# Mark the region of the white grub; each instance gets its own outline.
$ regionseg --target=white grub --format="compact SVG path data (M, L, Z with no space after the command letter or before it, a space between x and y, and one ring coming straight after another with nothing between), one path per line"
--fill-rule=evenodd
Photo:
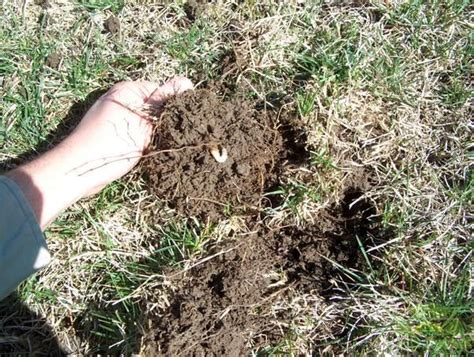
M227 160L228 156L228 153L226 149L220 145L210 145L209 148L211 154L217 162L222 163L223 163Z

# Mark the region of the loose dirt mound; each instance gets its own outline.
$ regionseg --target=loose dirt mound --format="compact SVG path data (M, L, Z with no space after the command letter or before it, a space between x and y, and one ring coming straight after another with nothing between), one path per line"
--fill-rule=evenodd
M229 208L243 210L257 206L263 190L275 180L274 167L282 148L282 140L278 131L274 129L267 115L255 110L250 103L236 99L224 102L218 99L216 95L206 90L197 90L174 97L167 102L161 115L156 124L156 133L147 158L143 160L141 173L148 183L149 190L167 201L169 205L183 215L214 219L220 216ZM218 158L223 158L226 149L228 158L223 162L218 162L211 153L212 149L218 152Z
M364 189L360 179L360 184L354 183L355 188L347 190L339 205L320 212L318 224L302 229L291 227L275 230L264 229L260 223L248 223L255 226L253 233L226 242L211 249L209 258L186 273L179 271L171 272L173 290L170 294L169 307L152 318L155 322L154 329L146 344L148 355L210 355L241 356L261 347L278 344L289 331L292 317L289 309L273 310L277 302L288 301L305 294L324 298L330 291L332 279L338 274L335 266L359 267L362 261L358 253L358 243L354 235L365 236L368 216L372 213L369 203L359 200ZM168 101L156 123L156 133L149 153L141 166L141 173L147 182L150 190L166 201L181 214L216 220L230 207L246 213L255 213L248 208L258 206L264 191L278 183L277 175L288 162L296 166L308 157L293 128L276 130L269 117L256 110L250 103L236 99L223 102L206 89L192 92L187 92ZM211 153L211 149L218 149L218 160L226 149L229 157L220 163Z
M149 342L150 354L169 355L190 355L241 356L260 346L278 344L288 331L286 327L292 318L287 310L270 311L276 301L289 300L302 294L325 295L330 291L330 279L338 274L333 262L346 267L358 267L362 265L353 227L365 227L367 213L348 209L354 198L349 195L349 200L336 209L321 217L322 224L304 229L288 228L278 231L253 233L216 248L210 255L221 254L216 257L192 269L187 276L179 275L174 282L177 291L170 302L169 310L163 312L157 324L154 341ZM273 322L278 320L278 326Z

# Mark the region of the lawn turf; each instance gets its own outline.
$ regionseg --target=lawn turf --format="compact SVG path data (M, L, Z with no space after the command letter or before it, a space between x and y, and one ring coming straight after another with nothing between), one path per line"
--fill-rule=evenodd
M60 134L74 123L99 94L117 81L144 79L162 82L175 75L187 75L199 87L218 80L242 89L247 97L258 100L265 106L295 114L292 124L305 134L310 163L286 178L269 194L279 196L281 205L265 211L270 225L278 226L283 221L302 226L318 218L318 212L343 199L345 189L361 172L371 179L371 187L362 197L374 206L378 236L360 237L360 248L368 263L365 271L351 272L351 279L334 278L332 283L338 294L324 304L313 296L303 296L274 308L293 311L294 321L280 344L254 351L261 354L304 353L319 351L464 354L473 349L472 312L472 242L469 231L473 184L469 141L472 128L472 5L467 1L316 1L300 2L244 1L239 5L223 2L191 9L181 1L160 5L137 1L85 0L76 1L54 0L30 2L3 2L0 6L0 159L4 170L31 158L54 144ZM210 228L201 222L184 223L144 191L142 182L125 177L90 199L79 202L55 221L46 233L53 260L50 266L21 285L17 294L0 304L0 350L17 353L65 350L81 353L107 352L139 352L148 324L145 312L156 311L167 304L165 268L171 264L185 269L204 257L207 245L225 238L230 231L245 231L245 222L234 216ZM120 20L120 31L111 35L103 25L112 14ZM150 225L150 208L162 219ZM223 66L225 57L233 58L233 66ZM47 61L56 53L60 62Z

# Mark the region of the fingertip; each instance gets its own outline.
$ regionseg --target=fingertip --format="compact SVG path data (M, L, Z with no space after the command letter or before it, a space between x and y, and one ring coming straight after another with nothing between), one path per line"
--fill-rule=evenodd
M194 87L193 83L186 77L182 77L176 76L178 77L174 77L158 88L152 93L147 102L153 104L157 104L161 103L171 96L182 93L188 90L192 90Z
M191 90L195 88L191 80L185 77L179 76L177 76L173 78L167 83L171 82L171 83L177 92L183 92L187 90Z

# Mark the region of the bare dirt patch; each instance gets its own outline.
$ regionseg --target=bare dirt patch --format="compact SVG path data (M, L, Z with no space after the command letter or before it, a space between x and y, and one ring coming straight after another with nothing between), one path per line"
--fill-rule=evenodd
M142 163L141 170L150 191L156 194L184 216L198 216L204 220L222 217L227 210L232 209L241 212L251 210L258 206L264 189L276 180L276 164L282 151L283 139L266 113L255 110L252 103L236 98L224 102L209 90L196 90L176 97L168 101L156 123L156 133L148 154Z
M176 287L168 308L157 320L154 334L147 343L149 354L170 355L213 355L238 356L245 355L259 347L278 344L288 334L292 315L288 310L275 311L271 309L277 301L290 301L295 297L305 294L319 295L323 298L331 295L331 279L341 273L334 263L350 268L362 268L363 262L353 228L368 229L367 208L359 207L356 211L351 208L355 198L352 188L347 193L341 205L323 213L319 224L300 229L289 227L274 231L261 229L248 235L241 236L215 248L209 255L222 254L197 266L186 274L174 274L173 283Z

